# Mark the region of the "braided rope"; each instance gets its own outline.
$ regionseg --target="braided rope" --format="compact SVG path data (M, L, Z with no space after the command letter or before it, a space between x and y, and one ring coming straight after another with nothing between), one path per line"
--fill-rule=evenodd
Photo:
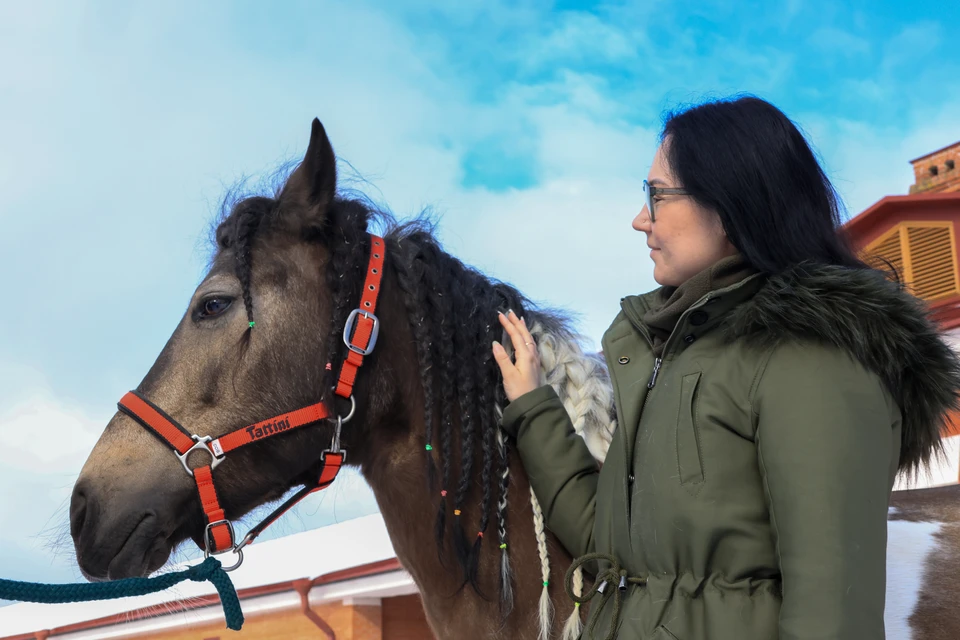
M199 582L210 581L218 592L224 612L227 628L234 630L241 630L244 620L239 600L232 582L216 558L210 557L201 563L182 571L163 574L150 578L129 578L97 583L43 584L6 580L0 580L0 599L51 604L56 603L82 602L104 600L149 594L165 590L181 582L188 580Z

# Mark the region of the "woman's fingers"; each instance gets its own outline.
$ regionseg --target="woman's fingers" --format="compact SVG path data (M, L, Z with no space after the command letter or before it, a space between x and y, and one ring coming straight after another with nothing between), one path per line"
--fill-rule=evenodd
M540 368L539 355L530 332L514 312L510 311L507 315L500 313L498 316L501 324L511 340L516 357L515 362L511 361L510 356L501 344L495 341L492 345L494 357L500 368L503 375L503 384L508 400L512 401L521 395L537 388L540 383Z
M500 321L511 340L515 352L525 354L529 351L525 343L526 342L520 330L514 322L515 315L511 310L508 316L500 312L499 317Z
M536 351L536 344L534 339L527 326L526 327L525 319L522 318L517 320L518 325L517 325L523 336L524 336L525 342L531 351Z

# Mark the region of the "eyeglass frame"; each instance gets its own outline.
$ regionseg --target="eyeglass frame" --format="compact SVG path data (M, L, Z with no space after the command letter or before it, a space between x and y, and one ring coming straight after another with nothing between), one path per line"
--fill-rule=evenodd
M643 182L643 189L646 195L646 203L648 210L651 223L655 223L654 202L653 198L658 194L667 195L690 195L689 192L681 188L659 187L653 186L645 179Z

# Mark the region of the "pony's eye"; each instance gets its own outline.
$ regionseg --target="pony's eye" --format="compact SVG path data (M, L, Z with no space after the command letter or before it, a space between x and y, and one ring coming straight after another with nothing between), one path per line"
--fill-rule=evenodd
M227 310L232 303L232 299L225 297L213 297L205 300L202 304L199 316L202 318L210 318L218 316Z

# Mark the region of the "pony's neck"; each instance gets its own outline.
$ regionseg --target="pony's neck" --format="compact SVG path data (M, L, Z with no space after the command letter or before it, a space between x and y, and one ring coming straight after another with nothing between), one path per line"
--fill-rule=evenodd
M455 528L461 523L465 532L476 531L480 518L479 513L465 509L459 521L448 511L441 560L435 540L434 529L441 496L428 494L421 439L413 434L407 443L397 443L388 456L383 456L373 464L364 465L363 474L375 495L398 558L418 587L427 617L437 638L498 637L534 640L539 637L538 609L542 590L541 562L534 530L529 483L518 460L512 460L508 510L509 558L512 567L513 611L504 621L500 608L500 572L501 552L492 533L482 546L478 582L481 594L466 586L453 550L453 535L459 535ZM572 603L565 595L562 579L572 559L548 532L547 544L551 567L549 594L554 612L551 637L559 637L562 624L572 609Z

